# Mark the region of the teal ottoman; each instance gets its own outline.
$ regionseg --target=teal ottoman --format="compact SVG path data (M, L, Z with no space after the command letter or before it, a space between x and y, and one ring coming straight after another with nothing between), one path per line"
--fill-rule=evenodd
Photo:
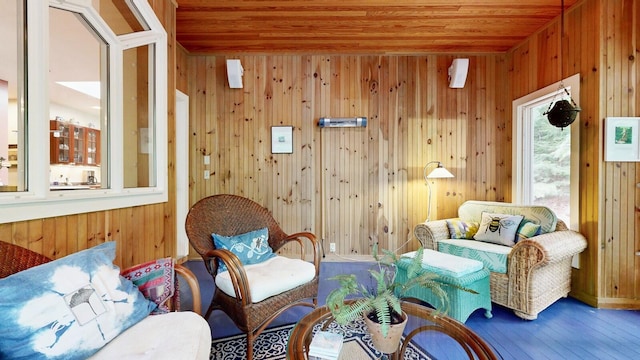
M438 275L437 281L458 286L468 289L475 290L476 294L454 287L448 286L443 287L448 296L449 302L448 316L464 323L475 310L481 308L485 309L485 317L491 318L492 307L490 293L489 277L490 271L483 266L482 262L432 250L424 249L422 265L424 271L434 273ZM426 302L435 307L440 306L438 298L429 289L416 286L404 293L404 297L413 297ZM410 259L402 259L398 265L396 281L403 282L407 281L407 269L410 263ZM415 257L415 251L401 255L405 257Z

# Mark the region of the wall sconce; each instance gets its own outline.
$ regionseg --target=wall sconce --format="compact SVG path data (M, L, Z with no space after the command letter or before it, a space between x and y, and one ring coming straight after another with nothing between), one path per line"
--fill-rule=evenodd
M365 117L331 118L321 117L318 123L319 127L366 127L367 123L367 118Z
M423 175L426 183L428 187L428 211L426 221L430 221L431 205L431 195L432 191L431 186L428 179L448 178L452 178L455 176L449 172L443 165L440 161L432 161L427 163L423 169ZM433 164L437 164L436 168L434 168L427 176L427 171L428 167Z
M244 70L239 59L227 59L226 61L228 81L230 88L243 88L242 78Z
M449 87L452 88L463 88L465 84L469 66L469 58L459 58L453 60L452 65L449 67L448 72L450 82Z

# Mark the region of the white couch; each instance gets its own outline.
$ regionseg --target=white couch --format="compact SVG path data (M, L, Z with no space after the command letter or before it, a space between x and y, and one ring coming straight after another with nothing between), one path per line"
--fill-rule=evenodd
M92 360L111 360L116 359L120 360L133 359L164 359L168 360L179 359L209 359L211 346L211 333L209 325L200 315L193 312L171 312L166 314L149 316L123 332L90 358Z
M425 249L432 249L482 261L490 271L490 286L491 298L494 303L513 309L517 316L530 320L536 319L539 313L560 298L567 296L570 290L572 257L584 250L587 244L586 239L579 233L568 229L564 223L547 207L484 201L467 201L458 208L458 218L425 222L417 225L414 229L414 234ZM469 223L480 223L483 212L516 215L522 215L524 220L540 225L540 234L519 240L515 245L509 246L469 239L452 239L449 226L457 220Z
M192 272L185 267L175 264L175 272L182 277L188 285L191 293L189 297L193 300L193 311L176 311L158 315L151 315L126 330L88 359L95 360L109 360L116 359L120 360L135 359L164 359L168 360L179 359L209 360L211 348L211 331L208 323L201 315L200 292L198 283Z

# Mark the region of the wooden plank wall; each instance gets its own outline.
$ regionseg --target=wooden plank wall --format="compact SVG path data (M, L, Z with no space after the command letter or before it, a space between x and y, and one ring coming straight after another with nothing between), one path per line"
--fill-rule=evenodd
M580 154L580 230L588 239L588 248L580 256L581 268L573 272L572 295L594 306L636 308L640 307L640 262L635 254L640 248L640 207L640 195L636 184L640 182L640 174L636 169L637 163L603 162L604 119L608 116L640 116L640 99L637 94L640 83L638 56L640 29L640 0L585 0L566 13L564 53L561 72L558 64L560 57L560 23L558 19L508 53L510 88L510 98L515 99L576 73L581 73Z
M161 257L175 256L175 194L170 190L168 203L58 217L0 224L0 240L11 242L43 254L52 258L59 258L71 253L94 246L105 241L117 241L117 254L115 263L123 267ZM175 172L174 168L175 150L174 139L175 129L175 51L176 47L175 34L175 3L171 1L155 0L149 1L168 33L168 71L168 125L169 141L167 145L169 168L169 189L175 188Z
M465 89L448 88L447 72L454 55L404 56L275 56L212 56L188 55L190 110L190 135L191 203L211 194L231 193L249 197L271 210L286 232L312 231L327 242L337 242L338 255L369 254L374 240L387 249L397 249L411 239L413 226L425 219L427 210L427 192L422 173L424 164L432 160L441 160L457 177L434 182L432 218L455 217L459 203L469 199L509 200L511 176L511 128L505 117L505 109L509 108L499 95L506 93L504 55L473 56ZM279 125L294 126L294 154L271 154L270 128ZM349 117L364 116L370 121L366 128L318 128L319 117ZM228 57L241 59L244 70L244 89L230 89L227 84L225 61ZM211 155L211 165L203 165L203 155ZM203 180L203 170L211 170L211 179ZM402 250L415 249L417 242L410 242Z
M586 41L586 39L597 39L597 27L593 25L597 19L597 12L592 8L595 2L573 8L565 17L566 39L561 71L560 64L560 37L561 25L558 18L522 44L509 52L510 99L514 100L578 72L581 74L580 105L582 109L579 119L581 129L580 193L580 230L589 240L589 247L580 255L581 271L574 271L572 287L574 293L583 293L582 297L590 299L593 304L596 292L594 280L597 272L597 246L594 245L598 239L599 169L600 162L598 150L599 137L600 129L598 118L598 86L599 82L598 61L598 41Z
M599 258L599 280L598 305L608 307L628 307L629 303L634 304L636 308L640 308L640 256L636 255L640 248L640 188L635 184L640 184L640 170L636 162L604 162L603 167L603 192L600 197L603 211L600 247L601 251ZM626 117L631 116L640 117L640 99L637 92L640 87L640 6L639 0L622 0L618 1L601 1L602 22L599 36L601 43L601 54L600 119L612 116Z
M457 206L466 199L510 201L511 167L511 100L559 80L559 22L554 22L505 55L473 55L465 89L448 89L446 77L453 55L403 56L227 56L241 59L245 69L244 90L228 89L223 56L189 56L175 41L175 2L151 0L152 5L169 32L169 186L174 189L174 85L191 97L190 202L215 193L237 193L251 198L270 208L287 231L310 230L322 236L337 236L339 254L366 254L373 239L388 248L397 248L410 239L413 226L426 218L427 196L421 168L430 160L441 160L457 177L435 183L432 218L455 216ZM634 252L640 250L639 172L635 163L603 163L603 123L606 116L639 116L640 100L635 90L640 88L638 61L640 5L638 0L585 0L566 14L568 50L562 62L565 75L581 72L580 230L588 238L589 248L580 256L581 269L573 272L573 295L594 306L637 307L640 290L640 265ZM171 191L169 203L62 217L0 224L0 238L57 258L108 240L118 241L117 263L124 266L175 253L174 195ZM364 130L319 129L315 124L320 116L367 116L371 124ZM270 126L294 125L294 154L270 154ZM204 167L202 154L212 155L212 165ZM210 180L201 179L206 167L213 172ZM338 220L329 220L328 208L339 215ZM336 193L342 200L330 202L326 196ZM414 241L401 250L416 247Z

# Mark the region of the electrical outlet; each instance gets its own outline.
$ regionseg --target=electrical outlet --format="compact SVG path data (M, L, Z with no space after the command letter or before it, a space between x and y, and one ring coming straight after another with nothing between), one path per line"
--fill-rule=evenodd
M208 170L204 170L204 179L206 180L210 178L210 171Z
M336 243L332 243L334 242L330 243L330 251L331 253L335 253L336 251Z

